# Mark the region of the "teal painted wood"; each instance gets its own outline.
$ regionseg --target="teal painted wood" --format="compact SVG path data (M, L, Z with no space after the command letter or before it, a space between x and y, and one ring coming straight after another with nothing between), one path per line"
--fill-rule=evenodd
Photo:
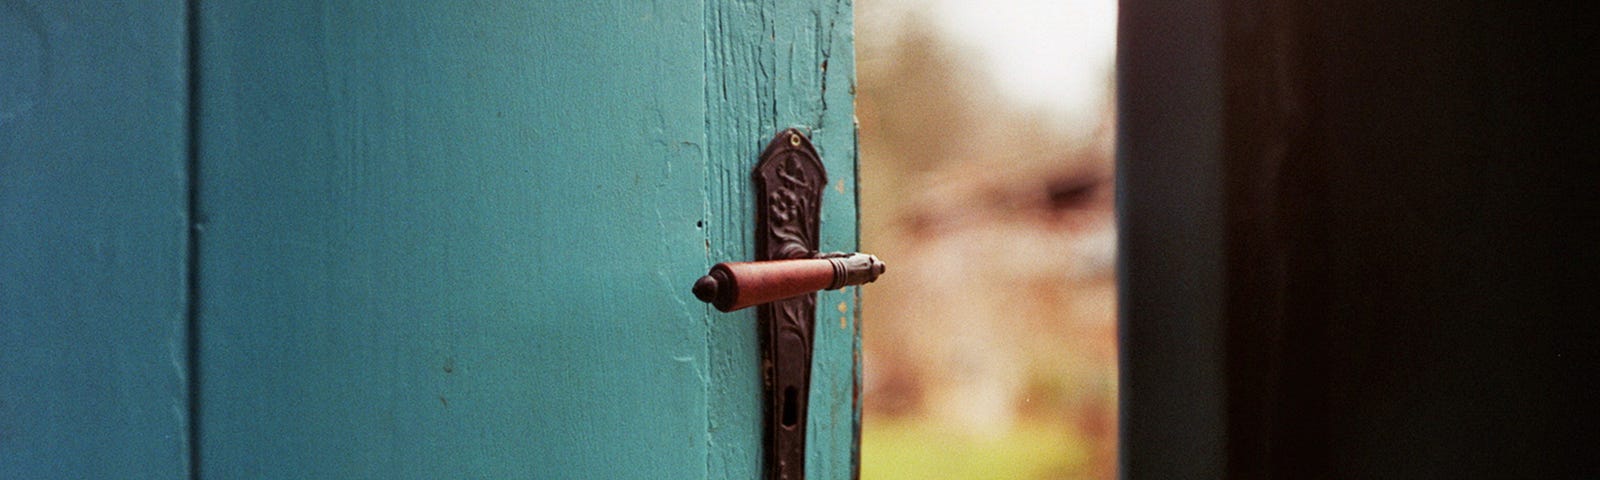
M89 8L74 3L0 0L0 479L55 479L120 478L176 479L187 478L186 318L187 167L185 18L182 1L110 3Z
M779 129L796 126L810 132L832 183L823 193L820 247L823 251L854 251L858 249L854 101L853 15L850 0L821 0L806 2L711 0L706 11L708 50L707 102L710 200L708 204L710 261L753 259L753 198L749 178L761 149ZM856 392L859 381L859 299L857 287L819 294L808 430L807 478L832 479L854 477L859 413ZM759 478L761 451L760 371L740 366L751 355L759 355L754 309L713 316L710 325L713 366L710 399L712 430L711 473L716 478Z
M495 2L467 7L446 2L392 2L388 5L306 1L209 3L202 5L201 289L202 468L208 478L696 478L704 475L706 452L706 314L686 289L705 268L703 213L704 69L700 10L632 2Z
M748 172L758 150L781 125L809 128L836 183L824 198L823 247L848 251L855 247L850 7L847 3L613 2L493 2L468 7L440 2L397 2L379 7L315 1L203 3L200 15L200 433L201 470L210 478L753 478L760 469L760 384L753 319L717 313L691 298L687 287L715 261L748 258L751 221ZM824 295L812 409L812 478L848 477L856 415L853 400L857 322L835 320L855 312L853 292Z

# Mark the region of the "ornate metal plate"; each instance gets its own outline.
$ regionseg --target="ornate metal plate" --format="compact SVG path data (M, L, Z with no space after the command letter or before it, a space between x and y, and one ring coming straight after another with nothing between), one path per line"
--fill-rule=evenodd
M763 335L763 373L766 395L767 478L797 480L804 478L805 470L807 404L809 395L816 296L812 293L758 306L758 317ZM827 183L826 172L812 144L801 131L792 128L780 132L766 147L753 173L757 202L756 235L757 261L813 257L818 250L820 207L821 195Z

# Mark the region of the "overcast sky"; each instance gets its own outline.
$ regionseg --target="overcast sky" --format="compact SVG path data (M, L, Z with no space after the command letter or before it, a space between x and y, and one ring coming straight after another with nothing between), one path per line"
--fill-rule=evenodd
M1106 96L1114 60L1116 0L859 0L883 4L901 12L895 17L902 17L912 10L922 10L953 43L974 54L1000 90L1014 99L1041 106L1046 110L1073 120L1093 120ZM858 31L858 36L874 34Z

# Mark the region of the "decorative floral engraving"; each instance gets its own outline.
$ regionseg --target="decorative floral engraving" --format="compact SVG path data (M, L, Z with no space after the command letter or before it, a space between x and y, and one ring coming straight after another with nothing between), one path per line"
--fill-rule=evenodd
M818 243L817 217L820 212L819 198L825 182L821 167L814 154L784 145L778 145L781 150L758 166L758 181L762 183L765 216L764 231L757 232L758 236L764 236L767 242L761 251L769 259L779 259L805 257L816 251Z
M757 308L762 330L764 377L767 404L768 478L802 478L804 473L806 394L809 390L815 311L815 293L770 303ZM753 175L757 197L757 260L770 260L811 257L818 251L820 199L827 182L825 171L812 145L799 130L789 129L779 133L764 151ZM797 421L793 424L783 424L786 408ZM796 391L785 400L785 390Z

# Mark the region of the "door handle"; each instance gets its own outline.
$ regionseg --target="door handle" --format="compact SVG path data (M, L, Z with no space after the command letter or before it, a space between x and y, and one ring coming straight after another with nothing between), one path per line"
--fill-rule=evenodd
M782 131L767 144L752 174L755 197L755 261L717 263L693 285L692 293L724 313L756 305L760 334L765 405L765 478L773 480L801 480L805 476L806 432L815 313L815 291L871 282L885 271L885 265L874 256L860 253L818 254L820 207L827 176L818 154L803 132L793 128Z
M692 291L699 300L711 304L720 311L728 312L823 290L837 290L846 286L860 285L874 281L886 270L885 265L875 256L862 253L833 253L810 258L746 262L725 262L714 265L709 272L695 283Z

